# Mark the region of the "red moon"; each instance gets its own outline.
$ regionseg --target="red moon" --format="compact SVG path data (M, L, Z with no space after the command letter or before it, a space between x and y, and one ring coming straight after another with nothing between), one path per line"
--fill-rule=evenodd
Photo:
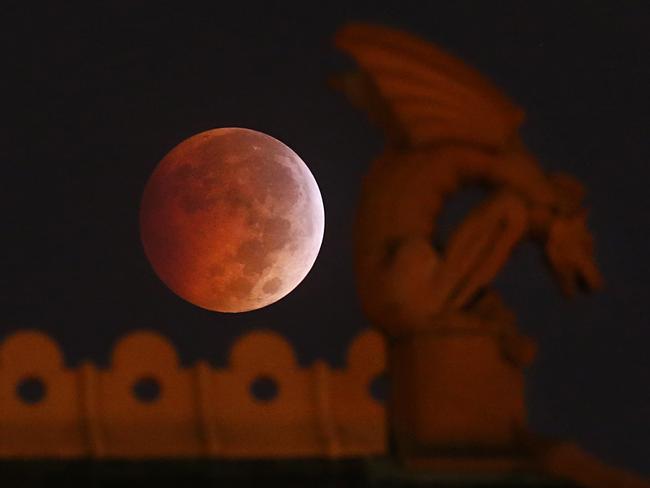
M221 128L200 133L182 142L167 154L154 170L144 189L140 212L140 230L145 253L158 277L177 295L199 307L219 312L242 312L260 308L275 302L290 293L305 277L314 263L322 243L324 228L324 212L322 198L314 177L299 156L283 143L263 133L243 128Z

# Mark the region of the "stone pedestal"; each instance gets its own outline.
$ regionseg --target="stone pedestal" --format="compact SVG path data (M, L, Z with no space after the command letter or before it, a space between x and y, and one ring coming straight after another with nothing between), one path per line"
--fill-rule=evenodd
M506 358L502 350L502 341L496 333L475 329L446 327L389 343L388 352L390 382L389 419L394 453L406 466L448 470L511 470L525 467L528 459L519 442L519 437L525 425L524 379L522 369Z

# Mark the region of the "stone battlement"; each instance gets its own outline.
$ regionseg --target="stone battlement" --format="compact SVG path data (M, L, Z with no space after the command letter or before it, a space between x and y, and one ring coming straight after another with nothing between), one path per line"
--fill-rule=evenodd
M6 338L0 346L0 457L65 458L84 457L113 458L203 457L236 459L321 457L338 458L379 454L386 451L384 407L370 394L370 384L385 370L385 352L382 337L374 331L363 332L350 344L345 368L336 369L320 361L306 368L298 365L292 346L279 334L269 331L255 331L241 337L232 347L227 368L214 368L204 361L182 368L172 343L156 332L136 331L122 338L113 350L110 367L102 370L90 362L73 369L65 367L61 350L51 338L41 332L21 331ZM256 395L256 387L267 385L267 391Z

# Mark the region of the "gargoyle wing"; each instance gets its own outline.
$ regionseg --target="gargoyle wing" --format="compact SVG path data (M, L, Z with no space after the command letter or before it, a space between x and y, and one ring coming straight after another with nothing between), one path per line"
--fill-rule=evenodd
M367 110L371 118L385 129L390 144L397 145L407 149L453 141L497 148L504 146L524 120L523 111L476 71L432 44L398 30L370 24L354 23L343 28L335 36L336 46L353 57L360 67L360 72L334 79L337 88L342 89L354 104Z

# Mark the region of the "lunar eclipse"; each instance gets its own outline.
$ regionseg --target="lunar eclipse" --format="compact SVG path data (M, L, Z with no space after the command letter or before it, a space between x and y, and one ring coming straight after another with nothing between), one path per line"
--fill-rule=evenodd
M290 293L305 277L315 261L321 245L324 231L324 212L322 198L314 177L299 156L283 143L263 133L243 128L222 128L199 133L182 142L168 153L157 166L145 186L140 209L140 231L145 253L158 277L177 295L195 305L210 310L224 312L242 312L257 309L273 303Z

